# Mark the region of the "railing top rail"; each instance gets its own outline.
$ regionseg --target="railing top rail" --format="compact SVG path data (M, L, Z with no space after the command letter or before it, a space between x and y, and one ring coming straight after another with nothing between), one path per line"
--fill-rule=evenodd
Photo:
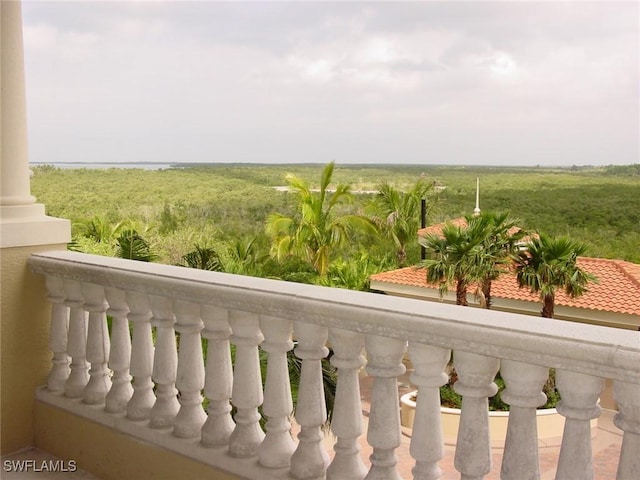
M531 316L473 308L463 308L442 303L244 276L64 251L34 253L29 260L30 268L36 273L132 291L217 306L222 308L270 315L364 333L401 339L569 370L640 384L640 332Z

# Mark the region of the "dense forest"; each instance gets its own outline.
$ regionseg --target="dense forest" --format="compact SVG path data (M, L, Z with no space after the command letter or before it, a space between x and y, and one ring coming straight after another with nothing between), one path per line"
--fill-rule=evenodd
M312 282L313 269L292 257L281 258L274 254L273 231L271 238L267 226L274 213L286 218L299 216L300 196L291 190L291 178L305 181L312 193L321 188L322 165L275 165L213 164L174 167L161 170L127 169L65 169L43 166L33 167L32 194L47 207L47 215L71 219L73 227L73 248L90 253L116 255L124 247L123 234L135 234L147 244L150 260L173 264L213 262L226 271ZM400 192L408 191L418 183L429 185L427 224L433 224L471 213L475 205L476 179L480 180L480 206L483 211L509 212L522 227L554 235L565 235L587 243L587 256L617 258L640 263L640 165L599 167L545 168L513 168L416 165L336 165L326 193L329 199L338 185L347 185L351 192L334 205L334 214L371 217L371 205L383 184ZM330 278L341 277L337 284L352 284L379 270L394 268L398 264L394 239L362 229L353 229L347 242L343 242L333 256ZM417 240L407 243L405 265L418 263L420 255ZM359 277L357 281L343 277Z

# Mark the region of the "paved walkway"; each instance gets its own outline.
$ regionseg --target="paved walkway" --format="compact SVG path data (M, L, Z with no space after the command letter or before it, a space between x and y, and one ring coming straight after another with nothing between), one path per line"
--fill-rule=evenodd
M600 417L597 432L592 441L594 456L594 480L615 480L622 438L622 433L613 423L614 412L605 410ZM2 459L2 469L0 477L4 480L99 480L84 471L51 473L46 471L34 472L32 468L30 472L7 471L7 461L32 460L41 466L43 461L56 462L56 458L37 449L28 449ZM554 480L560 447L542 447L539 451L541 474L541 480ZM412 478L411 469L415 463L409 453L410 430L404 430L401 445L396 451L398 458L398 469L403 479L408 480ZM443 472L440 480L458 480L460 475L453 466L455 447L445 446L445 458L439 463ZM361 393L364 419L366 424L370 408L372 377L362 377L361 382ZM485 480L498 480L500 476L500 469L502 457L502 448L492 448L493 469ZM372 448L367 444L363 434L361 441L361 453L367 467ZM406 376L399 380L398 396L416 388L409 384ZM329 434L324 441L332 457L333 453L332 445L335 439Z

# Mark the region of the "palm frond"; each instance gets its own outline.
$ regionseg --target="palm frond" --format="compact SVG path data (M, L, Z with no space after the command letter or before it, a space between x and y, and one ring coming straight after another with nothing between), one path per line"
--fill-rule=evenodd
M151 250L150 244L135 230L124 230L117 240L117 256L121 258L147 262L151 262L158 257Z
M204 247L197 244L194 246L194 250L186 254L182 258L182 263L179 265L187 267L212 271L225 271L222 260L214 247Z
M521 288L527 288L533 293L539 294L541 299L554 298L556 290L560 289L573 298L583 295L587 290L588 283L597 281L596 277L580 268L577 264L578 257L586 251L587 246L582 242L575 241L563 236L554 238L544 234L540 235L531 239L526 245L526 249L518 252L513 256L516 272L516 278Z

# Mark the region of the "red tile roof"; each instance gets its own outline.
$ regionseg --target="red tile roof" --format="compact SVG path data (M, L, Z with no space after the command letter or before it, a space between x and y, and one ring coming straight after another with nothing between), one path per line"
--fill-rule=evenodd
M563 292L556 292L556 305L635 315L640 315L640 265L620 260L615 260L596 258L578 257L578 265L586 271L598 277L598 283L589 283L587 293L575 299L571 299ZM369 277L374 281L425 288L438 289L437 285L427 284L424 268L410 267L400 269L376 274ZM536 294L532 294L527 288L519 288L514 276L510 274L505 274L492 283L492 296L507 299L538 302L540 297Z
M442 230L446 223L452 224L456 227L460 227L462 228L467 227L467 222L464 217L460 217L446 222L437 224L431 225L427 227L419 229L417 233L418 237L424 237L430 234L439 234ZM509 229L508 233L512 235L522 230L520 227L515 226ZM527 241L530 237L525 237L522 241Z
M417 233L419 237L423 237L429 234L437 234L441 232L443 227L444 227L445 223L436 224L420 229L419 229ZM446 222L452 224L456 227L467 227L467 222L464 217L460 217Z

